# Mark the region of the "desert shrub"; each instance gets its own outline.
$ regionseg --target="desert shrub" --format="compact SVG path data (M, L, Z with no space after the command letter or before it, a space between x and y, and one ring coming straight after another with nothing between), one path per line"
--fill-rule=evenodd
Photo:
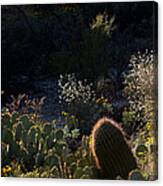
M95 32L99 32L107 35L110 37L112 32L116 27L117 26L113 26L115 19L115 17L111 17L109 21L108 18L109 17L105 12L102 14L98 14L94 20L93 21L91 25L91 29L95 31Z
M153 180L157 178L157 118L157 73L156 68L157 70L157 64L156 57L153 51L146 50L145 53L138 52L137 54L132 56L130 62L130 67L129 71L125 75L125 79L124 83L125 87L124 91L129 103L129 107L123 112L123 118L122 118L125 128L127 128L128 133L131 134L131 145L135 155L137 158L138 165L144 176L146 180Z
M65 105L65 111L75 116L78 120L78 126L82 134L90 134L90 132L95 121L104 115L107 116L111 113L112 113L112 106L109 102L108 99L103 97L103 96L96 98L96 95L94 90L93 89L93 85L92 83L88 83L87 79L81 80L77 79L75 74L68 74L64 76L61 75L60 79L58 80L58 84L60 88L59 93L60 93L59 98L61 103Z
M34 98L36 97L31 98L31 97L25 94L20 94L16 97L12 95L10 97L11 99L10 103L6 103L7 109L8 107L9 112L11 112L15 111L20 113L21 114L28 114L32 113L33 114L40 115L42 107L44 103L44 101L46 98L47 97L43 97L39 99L40 98Z
M80 72L81 70L84 74L84 75L93 79L98 77L98 76L106 74L108 66L112 63L111 59L110 54L107 50L108 44L112 35L112 33L115 29L115 22L114 24L115 18L111 16L110 16L106 13L105 12L101 14L97 14L96 16L90 24L90 28L85 31L83 35L83 39L81 47L81 50L78 63L79 63L80 67Z
M157 166L157 144L156 131L157 129L154 123L150 121L146 123L146 125L134 136L132 136L130 143L131 146L134 154L137 159L137 161L139 169L144 177L145 180L153 180L157 179L157 171L158 173Z
M157 99L157 89L156 91L157 83L157 70L156 72L157 65L156 58L153 51L149 51L147 50L143 53L139 52L131 57L129 66L129 70L124 75L125 80L124 83L124 92L127 99L129 103L129 107L127 109L130 113L130 115L136 115L135 116L131 126L130 124L131 130L133 132L137 129L143 127L149 120L153 119L156 120L157 108L156 109ZM156 113L154 117L152 118L151 117L151 113Z
M108 67L112 64L110 53L108 51L108 43L110 43L111 36L115 29L116 28L115 23L115 17L112 17L108 15L108 14L104 12L103 14L97 14L95 18L90 25L90 29L88 33L86 35L85 39L83 43L83 50L81 54L82 58L81 57L82 61L81 67L85 65L84 71L85 71L90 75L87 77L92 77L96 79L97 77L102 75L102 76L106 75Z
M115 28L114 23L114 17L108 16L107 13L99 14L92 20L90 21L89 25L85 25L83 17L80 11L78 13L72 12L74 13L66 15L66 19L68 23L65 23L64 27L70 27L65 35L69 35L69 39L66 38L67 44L64 40L62 43L60 38L57 48L60 47L56 52L51 53L51 58L50 56L49 64L51 68L51 72L53 70L55 74L63 74L67 73L80 72L80 76L88 77L93 79L99 75L106 73L106 71L110 57L107 51L107 45L112 33ZM77 17L75 21L76 25L73 25L73 29L69 25L73 24L74 17L77 13ZM71 29L71 34L69 33ZM80 34L80 39L79 37Z
M65 75L60 75L60 79L58 80L58 84L60 88L59 92L60 94L59 98L61 103L62 103L62 101L67 103L68 104L75 102L77 103L78 102L88 103L89 101L93 101L95 98L95 92L92 87L93 85L91 82L90 85L87 81L87 79L84 79L84 81L78 80L77 79L75 75L76 74L69 74Z

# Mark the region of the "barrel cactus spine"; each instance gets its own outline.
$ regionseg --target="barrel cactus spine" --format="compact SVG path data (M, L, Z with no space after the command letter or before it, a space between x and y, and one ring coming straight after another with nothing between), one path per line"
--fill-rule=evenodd
M110 179L114 179L118 176L120 176L124 179L127 179L128 177L129 172L137 167L136 159L135 159L129 146L125 138L125 134L123 131L121 126L117 123L111 119L105 118L101 118L95 125L92 131L92 143L90 144L90 148L96 164L97 169L99 169L101 174L103 178Z

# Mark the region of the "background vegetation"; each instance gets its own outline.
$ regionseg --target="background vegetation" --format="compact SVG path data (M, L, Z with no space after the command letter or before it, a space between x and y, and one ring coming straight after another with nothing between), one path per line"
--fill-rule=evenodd
M124 130L124 137L130 147L138 166L136 170L131 171L127 179L153 180L157 178L157 52L157 5L153 2L131 3L108 3L45 5L28 5L2 6L2 122L2 176L39 177L101 179L105 178L98 169L91 152L90 147L92 143L92 129L97 120L103 117L114 118ZM119 175L116 175L115 179L125 179ZM51 117L46 117L49 112Z

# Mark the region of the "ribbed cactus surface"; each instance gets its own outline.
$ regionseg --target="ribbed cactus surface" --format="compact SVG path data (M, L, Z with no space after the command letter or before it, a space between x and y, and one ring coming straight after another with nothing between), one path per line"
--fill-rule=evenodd
M110 119L105 118L101 118L95 125L92 132L92 137L91 150L95 159L96 165L98 169L100 169L101 174L103 179L104 178L109 179L114 179L118 176L120 176L124 179L127 179L128 177L129 172L137 167L136 161L131 151L131 150L126 141L123 132L117 123Z

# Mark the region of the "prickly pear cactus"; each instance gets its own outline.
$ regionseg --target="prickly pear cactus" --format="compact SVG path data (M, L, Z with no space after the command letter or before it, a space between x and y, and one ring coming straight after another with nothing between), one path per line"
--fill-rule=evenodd
M124 134L122 130L117 123L110 119L105 118L101 118L95 125L92 132L92 142L90 146L92 153L96 163L97 168L100 170L100 174L102 178L113 179L120 175L123 179L127 179L128 177L129 172L137 167L136 161L132 153L130 148L127 143L125 139Z
M134 170L132 170L129 174L129 175L128 179L131 180L135 180L140 181L145 180L145 178L141 172L140 170L136 169Z
M78 178L87 179L93 177L93 170L91 154L90 154L88 142L89 142L89 137L83 136L81 141L79 141L80 132L78 128L71 129L67 124L62 128L57 126L56 120L49 123L44 121L37 115L36 119L33 119L35 113L24 113L15 111L11 111L7 108L2 108L2 145L2 176L31 177L42 177L65 178ZM73 141L75 145L78 144L75 150L71 148L68 142L69 140ZM10 167L11 171L6 167Z

